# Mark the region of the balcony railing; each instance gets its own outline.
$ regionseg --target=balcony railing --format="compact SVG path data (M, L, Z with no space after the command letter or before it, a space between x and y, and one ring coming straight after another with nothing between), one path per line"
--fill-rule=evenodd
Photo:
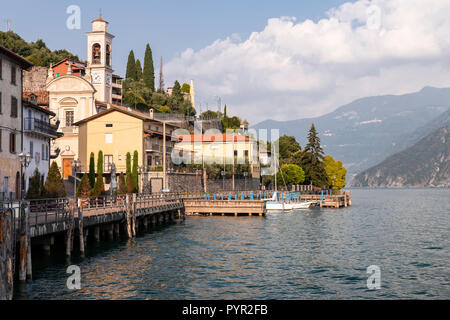
M54 127L47 122L34 118L25 118L24 125L24 130L27 131L31 131L53 137L57 137L57 132Z
M157 152L162 153L163 151L163 145L159 145L155 144L147 143L146 150L148 152ZM170 154L172 152L173 148L172 146L166 145L166 153Z

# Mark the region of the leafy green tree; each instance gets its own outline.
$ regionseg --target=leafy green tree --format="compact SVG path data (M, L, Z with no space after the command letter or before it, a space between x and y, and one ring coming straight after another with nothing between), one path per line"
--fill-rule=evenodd
M305 174L303 170L300 166L293 164L283 164L282 166L281 164L281 169L277 174L277 185L280 186L284 186L284 185L288 186L300 184L304 182L305 180Z
M79 197L90 197L92 192L92 191L89 180L89 176L85 173L82 178L78 186L76 196Z
M34 171L33 175L30 179L29 186L27 192L25 196L25 199L38 199L42 197L43 193L43 189L41 177L42 177L37 168Z
M53 161L50 167L49 172L47 176L46 181L44 186L45 190L45 197L52 198L54 198L65 197L66 195L64 184L57 163Z
M138 185L138 152L139 151L135 150L133 156L133 162L132 173L134 184L134 186L135 190L139 190Z
M297 142L295 137L291 136L284 135L279 138L278 142L279 148L279 162L281 165L284 164L294 163L294 158L298 157L299 151L301 151L301 147L299 143Z
M129 54L128 59L126 71L126 79L137 80L137 76L136 63L134 53L132 49Z
M123 100L124 104L129 106L133 108L136 104L136 109L142 111L148 111L151 106L152 94L151 90L144 85L143 81L138 81L130 79L123 80Z
M328 178L328 182L331 187L333 191L339 190L345 187L346 183L346 176L347 170L343 166L342 161L335 161L331 156L327 155L323 161Z
M143 80L146 87L149 88L151 92L155 92L155 83L154 66L153 62L152 51L149 45L150 44L147 44L145 52L144 63L143 76Z
M190 91L190 85L187 83L183 83L182 87L181 88L181 92L184 93L188 93L189 95Z
M143 73L141 63L139 59L137 59L136 62L136 76L138 81L142 79L143 77Z
M199 116L200 119L217 119L219 118L219 114L220 113L216 112L210 110L208 110L206 111L201 113Z
M95 185L95 177L96 179L95 172L95 165L94 154L92 151L90 154L89 175L89 182L91 189L93 189Z
M52 64L54 64L64 59L68 58L72 60L79 61L79 57L66 50L58 50L52 51L46 47L46 45L44 41L40 39L35 42L31 42L29 43L24 40L18 35L12 31L4 32L0 31L0 45L5 47L28 60L36 66L48 67Z
M103 179L103 154L101 150L98 152L97 167L97 178L94 187L93 195L96 196L101 196L105 194L105 189Z

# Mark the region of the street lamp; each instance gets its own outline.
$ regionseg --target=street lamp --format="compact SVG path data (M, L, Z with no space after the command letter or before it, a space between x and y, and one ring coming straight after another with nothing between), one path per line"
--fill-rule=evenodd
M222 191L226 190L225 189L225 177L226 171L224 170L222 170L221 173L223 180L223 189ZM225 170L225 167L224 168Z
M31 155L28 151L26 154L26 156L24 153L20 153L18 156L21 164L21 174L22 178L21 189L21 193L20 198L22 199L24 198L25 186L25 181L26 169L29 165L31 161Z
M78 159L74 160L72 160L71 163L73 173L74 181L74 198L76 198L76 193L77 187L76 189L77 179L76 174L79 169L81 169L81 161Z
M248 176L248 172L245 172L243 173L244 177L244 190L246 190L246 177Z

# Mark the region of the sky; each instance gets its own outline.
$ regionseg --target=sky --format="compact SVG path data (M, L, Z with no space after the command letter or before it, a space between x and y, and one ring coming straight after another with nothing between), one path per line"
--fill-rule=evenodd
M90 22L98 16L101 8L102 17L109 22L109 32L116 36L113 41L113 67L117 74L124 75L129 51L133 49L136 57L142 60L147 42L152 48L156 74L159 69L159 58L163 57L165 86L171 86L176 79L183 83L194 79L197 111L217 110L220 96L221 105L227 104L228 113L249 120L251 124L267 119L286 120L318 116L332 111L342 105L361 97L386 94L401 94L420 90L423 86L450 87L450 0L357 0L348 2L335 0L308 1L292 0L261 0L119 1L17 1L3 2L0 14L0 30L5 30L7 19L11 20L12 29L27 41L35 41L42 38L50 49L67 49L86 60L86 32L90 31ZM73 30L66 28L67 8L71 5L78 5L81 10L81 28Z

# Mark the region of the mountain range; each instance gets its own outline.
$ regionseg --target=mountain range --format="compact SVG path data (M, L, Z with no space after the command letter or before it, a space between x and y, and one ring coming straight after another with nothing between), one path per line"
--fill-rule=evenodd
M447 125L436 130L420 140L412 146L387 158L379 164L357 175L353 180L352 186L357 187L449 187L450 185L450 122Z
M362 98L340 107L334 111L319 117L285 121L266 120L253 126L254 129L280 129L280 135L284 134L294 136L304 147L309 127L314 123L320 135L321 142L325 152L337 160L341 160L348 171L347 181L353 179L358 173L379 163L391 155L412 145L422 138L442 125L450 107L450 88L440 88L426 87L418 92L401 95L387 95Z

